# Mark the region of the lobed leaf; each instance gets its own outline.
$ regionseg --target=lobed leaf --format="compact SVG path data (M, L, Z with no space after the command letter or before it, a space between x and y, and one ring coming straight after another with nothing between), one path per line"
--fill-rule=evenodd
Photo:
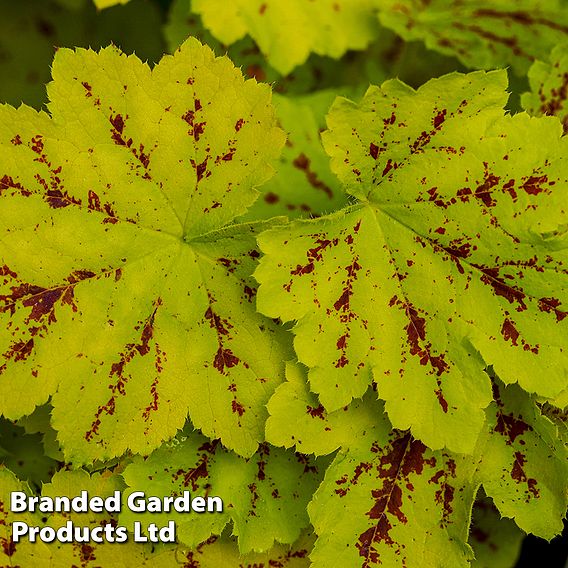
M516 524L523 530L549 540L562 531L562 520L568 508L568 495L566 491L566 480L568 476L568 447L558 436L555 425L541 413L535 403L528 394L515 385L505 387L495 380L493 384L494 400L487 410L487 438L481 454L477 477L482 482L486 494L493 499L495 505L503 517L513 518Z
M299 65L303 64L311 52L339 59L348 49L365 49L376 36L378 31L373 0L313 0L309 2L302 0L289 0L285 3L278 0L237 0L229 4L220 0L193 0L192 9L203 18L204 25L222 43L229 45L243 38L247 33L252 37L273 67L284 76Z
M120 456L124 451L147 452L175 434L190 413L195 426L245 455L251 455L263 437L266 401L279 382L289 350L283 330L255 312L256 285L251 277L257 258L255 235L267 225L243 224L224 229L255 200L258 186L273 173L269 162L278 155L285 138L275 125L269 87L245 80L226 58L214 58L212 51L191 39L173 56L167 56L153 69L111 47L100 52L59 50L54 63L48 115L25 108L2 107L0 171L0 318L5 331L0 336L0 381L5 394L0 411L10 418L22 417L52 396L52 422L68 460L83 463Z
M166 523L172 519L176 523L178 540L188 546L193 547L214 535L220 535L231 521L234 535L238 537L239 549L242 553L267 551L276 543L292 544L299 538L302 531L309 524L306 507L321 478L319 473L320 465L306 456L289 452L263 444L254 456L244 459L226 450L216 441L212 442L197 434L192 434L179 443L158 449L147 459L138 458L124 470L123 476L129 489L124 494L128 495L134 491L145 491L147 495L163 497L182 495L183 491L189 491L191 498L198 496L215 496L223 499L223 512L204 516L173 511L161 513L133 513L125 509L120 518L125 525L132 526L134 521Z
M531 67L528 74L531 91L523 94L521 98L521 102L525 110L533 116L558 116L563 125L565 134L568 130L568 110L565 106L568 95L568 43L563 43L552 50L548 61L535 61Z
M568 464L565 445L557 438L554 425L541 414L533 399L516 385L502 386L494 376L494 401L487 409L487 423L473 455L460 455L445 451L431 451L407 432L393 431L372 391L345 408L328 413L307 386L306 374L300 365L289 363L287 367L287 381L277 389L268 406L271 415L267 423L267 439L275 444L323 455L341 448L308 509L318 537L313 557L315 565L323 565L337 554L345 565L356 565L352 528L354 522L362 537L355 546L365 566L380 564L412 566L415 557L423 561L421 545L429 549L435 565L444 556L443 566L462 566L470 556L466 544L474 495L482 482L484 492L495 500L500 516L509 517L524 531L548 538L560 532L567 507L565 482ZM489 530L494 512L478 512L474 507L474 520L469 541L478 555L479 566L488 561L489 550L497 553L496 561L505 564L516 554L523 533L508 519L501 521L498 528L511 536L511 542L503 545ZM426 540L417 544L416 534L424 534L426 523L436 524L439 511L433 510L429 495L431 484L444 479L447 486L437 489L435 503L444 504L444 519L450 521L426 532ZM416 481L409 473L417 463L420 475L443 463L447 465L446 478L439 472L427 478L428 484ZM375 513L369 506L368 491L377 500ZM365 535L363 529L371 526L369 519L378 519ZM291 433L287 425L291 422L298 425ZM345 519L344 525L337 527L337 519ZM445 535L437 530L446 527L449 532ZM421 516L423 510L428 512L426 521ZM383 486L376 483L385 477ZM453 547L449 554L444 547Z
M355 438L356 442L344 447L337 455L326 471L325 477L308 508L318 538L311 556L314 567L336 565L365 567L381 565L410 568L433 565L451 568L468 565L472 557L471 550L466 543L471 509L477 488L473 482L474 464L470 458L429 449L409 433L393 430L382 412L381 405L374 401L374 419L367 423L367 428Z
M364 399L356 399L349 405L330 413L327 412L314 393L310 392L307 382L307 371L301 364L286 362L286 381L276 389L267 406L270 415L266 423L266 438L269 443L286 448L295 447L299 452L318 455L327 455L342 447L349 447L365 430L367 426L373 419L373 412L376 408L372 401L377 397L373 392L366 393ZM289 428L291 423L295 425L294 429Z
M381 0L378 4L381 23L396 32L407 41L423 40L428 48L457 57L469 68L490 69L511 65L519 74L524 74L535 58L544 58L555 45L568 37L568 19L563 0L450 0L435 0L426 2L422 0Z
M296 320L294 345L300 361L309 367L309 384L327 411L337 410L364 393L372 379L394 427L411 432L431 448L472 453L485 419L483 410L491 400L491 387L483 369L490 363L505 383L518 382L525 390L555 398L567 385L565 316L566 264L566 142L555 119L503 116L505 72L454 74L431 81L416 91L395 80L370 89L360 105L340 98L330 113L324 143L338 177L361 203L341 212L312 221L296 221L288 227L271 229L258 238L264 255L254 277L261 283L257 302L261 312L288 321Z

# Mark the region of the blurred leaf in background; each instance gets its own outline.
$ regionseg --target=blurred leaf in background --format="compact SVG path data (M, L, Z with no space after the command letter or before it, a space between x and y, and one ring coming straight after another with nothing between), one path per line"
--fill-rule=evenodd
M96 49L113 43L128 53L134 52L143 60L158 62L164 50L162 35L162 18L158 4L145 0L133 0L125 6L118 6L98 12L91 0L26 0L25 5L7 0L0 0L0 101L19 106L21 102L38 108L46 102L45 84L50 80L50 66L57 47L89 47Z

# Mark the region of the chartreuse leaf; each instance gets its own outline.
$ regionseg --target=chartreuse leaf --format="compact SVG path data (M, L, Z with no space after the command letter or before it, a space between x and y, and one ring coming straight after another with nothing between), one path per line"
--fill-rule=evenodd
M272 84L275 91L282 94L304 95L316 91L335 88L335 94L345 94L345 87L361 89L366 88L369 83L381 83L387 78L396 76L417 87L433 77L463 68L457 60L427 49L422 42L405 43L391 30L378 26L375 40L363 51L350 51L338 60L312 53L303 65L295 68L284 76L272 67L253 39L248 35L228 45L219 41L203 26L201 17L192 10L191 0L174 0L171 5L164 33L170 51L174 51L189 36L194 36L211 47L219 55L227 54L242 70L244 75ZM290 134L303 131L301 125L291 125ZM224 6L223 13L233 8ZM320 113L314 108L315 116L319 117ZM291 53L287 47L286 57ZM320 98L315 94L314 102ZM305 111L298 114L301 118Z
M374 417L366 421L365 428L340 451L326 471L324 479L308 508L312 523L318 536L311 558L314 567L341 566L385 566L413 568L423 566L457 567L468 566L473 553L466 543L471 510L477 488L473 481L475 465L471 457L430 450L407 432L393 431L377 400L371 403Z
M271 162L284 144L284 134L276 127L268 86L245 80L226 57L215 59L210 49L191 39L173 56L167 56L152 70L134 56L127 57L112 47L99 52L59 50L53 66L54 81L49 85L50 115L26 109L0 108L0 321L0 380L3 391L1 413L13 419L30 413L52 395L52 422L68 460L85 463L121 455L124 451L147 452L175 434L190 413L195 426L244 455L252 455L263 437L267 401L280 380L289 349L279 326L255 313L253 271L257 256L255 236L264 224L245 224L223 229L256 199L256 187L271 176Z
M237 568L261 568L265 567L284 568L306 568L310 566L309 554L313 546L314 536L310 534L304 534L292 546L276 545L268 552L241 555L233 540L226 537L212 537L191 551L179 550L176 556L179 563L187 561L187 566L194 568ZM164 563L164 568L170 568L171 564ZM157 554L155 560L161 560ZM165 561L170 557L164 556Z
M203 43L208 45L219 55L227 54L236 66L240 67L244 75L251 78L277 85L280 91L283 82L281 74L271 67L252 39L248 36L242 38L229 45L224 44L214 37L208 29L204 27L200 16L193 11L191 0L173 0L169 10L167 23L164 27L164 33L170 53L174 51L190 36L196 37ZM306 71L306 83L312 87L314 83L313 77L310 78L310 71ZM223 8L223 13L227 10L233 10L229 5ZM298 70L304 76L303 67Z
M371 391L347 407L328 413L307 388L305 373L300 365L287 363L287 381L277 389L268 406L271 415L267 423L267 439L273 443L322 454L341 448L309 506L310 516L318 537L312 559L314 566L430 566L467 566L472 554L466 544L469 522L469 515L478 483L474 478L476 459L466 456L460 457L438 451L432 452L408 433L392 430L381 405ZM290 434L289 423L297 425ZM446 564L439 564L440 558L446 558Z
M269 230L258 239L264 255L255 276L261 284L257 303L263 314L296 322L294 345L300 361L309 367L309 384L327 411L335 411L365 393L372 377L394 428L411 429L414 435L434 450L445 446L458 452L472 452L485 419L483 410L491 401L491 388L483 368L490 362L505 383L518 382L524 389L552 398L567 386L565 296L568 289L564 229L567 219L565 201L567 139L560 139L561 127L553 118L529 119L526 115L504 116L506 72L466 74L453 74L431 81L416 91L395 80L370 89L360 104L339 98L330 113L323 143L332 158L332 168L359 203L338 213L312 221L296 221L286 228Z
M547 61L535 61L529 71L529 79L531 91L522 95L521 102L525 110L534 116L541 116L545 115L558 116L564 127L564 132L568 131L568 43L563 43L553 49Z
M473 511L469 542L474 551L475 559L471 563L472 568L512 568L515 564L519 555L524 534L511 520L502 518L490 499L482 498L476 501Z
M502 516L512 518L518 526L526 532L550 539L562 531L562 520L568 507L567 481L568 477L568 450L566 445L558 436L555 425L546 417L542 415L532 398L516 385L502 386L496 378L494 385L494 400L487 410L487 439L482 451L477 477L483 484L485 492L492 499Z
M248 77L272 84L276 92L283 93L306 94L314 90L347 83L346 79L352 77L357 84L363 81L361 61L362 57L357 58L357 65L352 60L347 67L343 62L312 54L305 63L284 76L272 66L253 39L248 35L227 45L216 39L204 25L200 16L193 11L191 0L173 0L168 15L168 21L164 28L164 33L170 52L175 51L185 40L188 36L192 36L207 44L219 55L227 54L237 67L241 67L243 74ZM224 6L222 15L231 10L232 6ZM385 30L390 39L392 32Z
M365 49L378 33L378 27L373 0L313 0L309 2L302 0L236 0L230 3L220 0L192 0L192 9L203 18L204 25L222 43L229 45L241 39L247 34L252 37L273 67L284 76L299 65L303 64L311 53L339 58L348 50Z
M56 530L65 526L69 520L78 530L91 529L109 524L116 527L118 520L116 514L106 513L11 513L9 508L11 491L24 491L31 495L28 486L17 480L10 470L0 467L0 560L3 566L14 566L48 568L72 566L94 567L140 568L145 566L157 568L186 565L195 568L211 568L239 566L258 567L261 563L280 562L283 567L298 568L310 565L307 558L313 544L313 536L305 533L291 546L277 545L267 552L260 554L241 555L235 540L227 536L213 537L191 549L182 546L162 545L158 547L134 542L132 533L128 535L128 541L124 543L103 542L99 544L92 540L88 542L62 543L55 541L47 545L39 540L32 544L26 536L20 543L14 543L11 538L11 522L22 521L33 527L49 526ZM72 498L77 496L85 489L90 496L109 497L114 491L123 489L119 476L107 472L90 476L82 470L57 472L50 484L44 485L42 495L51 497L66 496Z
M356 399L350 405L331 413L327 413L315 394L310 392L306 378L306 371L301 364L290 362L286 364L286 382L279 386L267 406L270 415L266 423L266 440L274 445L289 448L295 446L299 452L318 455L327 455L341 447L348 447L358 436L369 422L376 407L369 402L377 397L371 392L367 393L363 399ZM290 424L295 424L294 428L290 428Z
M329 160L320 141L320 130L325 127L325 116L335 98L335 91L328 90L297 98L275 95L274 100L277 115L281 126L288 134L287 142L279 161L276 175L263 186L261 197L244 216L244 220L251 220L269 218L280 214L295 217L313 215L317 216L340 208L346 204L347 197L337 178L330 170Z
M377 526L363 537L355 547L367 560L367 565L420 566L412 563L423 559L421 545L433 550L432 566L448 555L444 547L453 546L452 553L442 566L461 566L470 555L466 546L473 497L482 481L486 492L495 498L501 515L512 517L522 529L548 538L560 530L566 507L566 450L555 436L553 424L541 415L528 394L515 385L494 389L495 400L488 408L485 430L473 456L438 451L432 452L405 432L391 431L380 403L367 393L363 399L354 401L350 406L330 413L319 405L314 394L308 391L305 374L301 366L289 363L287 367L287 381L277 389L268 406L271 415L267 423L267 439L273 443L322 454L341 448L309 508L312 521L319 537L313 557L316 565L326 566L326 559L343 550L353 553L351 525L354 519L359 519L361 536L372 518L377 520ZM448 486L436 495L435 502L444 508L441 526L446 522L447 534L427 529L416 510L429 512L428 522L435 523L438 513L425 498L431 489L424 489L444 478ZM512 536L511 543L502 544L498 559L503 563L517 552L522 533L511 521L504 519L499 528ZM476 514L483 519L471 528L470 542L476 551L484 541L489 547L493 541L482 526L490 515ZM419 482L405 473L405 468L412 474L414 445L425 461L417 461L429 483ZM443 463L448 466L445 479L440 472L429 476L429 467ZM374 511L365 499L366 490L378 505ZM416 534L425 534L430 541L416 545ZM355 565L349 556L341 557L343 565ZM290 422L298 425L291 434L285 430ZM335 519L344 519L346 528L338 527ZM394 549L397 560L390 560L390 547ZM478 562L483 562L485 552L482 546ZM394 450L405 444L405 454ZM388 477L391 473L395 476L394 485ZM369 535L376 545L370 546ZM385 449L385 438L391 444ZM398 456L393 465L392 454ZM413 556L410 563L405 555ZM412 522L420 524L419 530Z
M377 0L381 23L394 31L407 41L420 40L425 42L427 47L458 58L468 67L488 69L510 65L519 73L525 73L535 58L545 58L554 45L568 37L568 19L563 0L488 0L436 0L425 2L418 0Z
M237 536L241 552L265 551L271 548L275 542L291 544L299 538L301 532L309 523L306 511L307 504L321 479L319 469L321 465L306 456L289 452L263 444L255 455L246 459L226 450L216 441L212 442L197 434L191 434L186 440L159 449L146 459L138 458L124 470L123 476L129 488L125 495L137 490L161 497L182 495L183 491L190 491L190 497L219 496L223 501L223 512L203 515L192 512L135 513L125 510L119 519L129 527L135 520L143 523L176 521L178 541L193 547L213 535L221 534L228 523L233 522L233 534Z
M103 9L120 4L125 4L129 2L131 0L93 0L95 5L99 9Z

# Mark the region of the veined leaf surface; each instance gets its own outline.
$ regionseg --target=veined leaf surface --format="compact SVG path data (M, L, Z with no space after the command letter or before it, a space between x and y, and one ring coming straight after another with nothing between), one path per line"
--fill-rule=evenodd
M323 566L337 555L345 566L420 566L465 566L472 557L467 541L481 550L479 565L484 566L484 531L476 525L470 526L473 499L482 482L485 493L494 496L500 516L509 517L525 531L547 539L560 532L566 509L566 482L568 464L565 447L554 436L554 426L541 415L534 400L516 385L505 387L494 377L494 401L487 409L483 434L472 456L446 451L431 451L407 432L393 430L373 389L347 407L328 413L307 386L306 374L301 365L287 363L287 381L279 387L268 405L267 439L274 444L325 455L341 447L309 506L310 516L318 537L312 558L317 566ZM513 542L499 551L500 563L514 555L522 533L508 518L499 525L508 534L515 536ZM289 423L297 425L291 431Z
M564 127L564 131L568 132L568 43L564 43L553 49L547 61L536 61L531 67L528 73L531 91L522 95L521 102L526 111L535 116L558 116Z
M483 484L485 492L492 500L503 517L513 518L516 524L526 532L550 539L562 531L562 519L568 508L567 480L568 476L568 449L564 441L559 437L555 426L547 417L542 415L534 400L517 385L504 386L495 378L493 388L494 400L487 410L487 438L482 450L477 477Z
M1 107L0 153L0 320L0 380L4 391L1 412L12 419L27 414L53 394L52 422L68 459L81 463L118 456L128 449L146 453L174 435L189 413L196 427L246 456L252 454L263 437L266 402L280 379L289 350L277 325L255 313L256 286L251 277L257 258L255 236L265 225L247 224L223 228L255 201L258 186L272 174L271 161L279 155L285 135L276 127L269 87L245 80L227 58L214 58L212 51L190 38L174 56L166 56L153 70L133 56L127 57L113 47L97 52L58 50L49 91L49 115L26 108Z
M217 496L223 500L223 512L204 515L180 513L175 511L159 513L135 513L125 510L120 518L123 524L131 526L135 520L143 523L175 521L180 542L192 547L214 535L220 535L231 520L233 525L232 535L238 536L240 552L267 551L276 543L293 544L309 523L306 507L321 479L320 468L327 464L317 463L314 458L262 444L255 455L246 459L226 450L216 441L211 442L199 434L192 434L184 440L159 449L146 459L140 458L127 467L123 475L129 489L125 494L141 490L160 497L182 495L183 491L189 491L191 496Z
M299 360L310 368L309 383L327 411L335 411L363 394L373 379L394 428L408 429L432 449L446 447L459 452L472 452L485 421L484 409L491 400L491 387L484 370L489 363L505 383L518 382L525 390L553 398L567 387L565 300L568 288L566 225L566 158L568 145L555 118L532 119L524 115L504 116L506 73L474 73L467 75L452 74L431 81L416 91L395 80L370 89L360 104L339 98L330 113L323 143L332 159L332 167L348 190L360 203L330 216L267 231L258 239L264 255L255 275L260 284L258 307L264 314L296 322L294 344Z
M535 58L543 59L555 45L568 37L568 17L564 0L435 0L426 2L422 0L377 0L382 24L394 30L406 40L423 40L429 48L458 57L467 67L487 69L511 65L519 73L525 73Z

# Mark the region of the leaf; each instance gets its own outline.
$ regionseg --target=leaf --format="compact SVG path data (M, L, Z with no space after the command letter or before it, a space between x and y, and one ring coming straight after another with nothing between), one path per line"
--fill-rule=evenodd
M307 383L307 373L303 366L289 361L286 365L286 381L276 389L267 406L270 415L266 423L266 438L269 443L288 448L295 446L298 452L319 455L327 455L341 447L348 447L365 429L373 417L375 406L371 401L377 396L372 392L367 393L363 399L357 399L350 405L329 414L310 390ZM290 428L290 424L294 424L294 428Z
M99 10L111 7L117 5L126 4L131 0L93 0L96 6Z
M378 33L373 0L313 0L308 3L301 0L290 0L284 3L273 0L237 0L230 4L220 0L193 0L192 9L203 18L204 25L222 43L229 45L241 39L248 33L256 42L272 66L284 76L305 62L311 52L339 59L349 49L365 49Z
M568 508L568 498L566 480L568 476L568 448L558 436L555 425L541 413L531 397L516 385L505 387L494 381L494 402L487 408L488 424L487 441L483 449L477 477L483 484L485 492L492 499L502 516L514 519L515 523L523 530L549 540L562 532L562 520Z
M18 106L23 102L40 109L46 101L45 83L50 80L50 65L56 50L55 46L62 47L89 46L95 49L112 43L127 51L135 51L144 60L158 61L163 52L163 42L160 30L160 14L155 4L141 0L133 0L128 6L120 6L98 13L92 0L28 0L23 4L2 1L0 8L0 75L5 78L0 84L0 101Z
M258 186L273 173L269 162L278 155L285 138L275 125L269 87L245 80L226 58L214 59L212 51L191 39L173 57L167 56L152 70L133 56L127 57L111 47L100 52L59 50L53 66L54 81L49 86L51 115L7 107L1 108L0 207L0 317L4 331L0 336L0 379L3 391L2 412L12 419L28 414L52 396L52 422L67 459L80 464L119 456L128 449L147 453L182 427L189 412L195 426L245 455L252 455L264 437L265 405L280 380L289 349L283 330L256 313L254 300L256 286L251 276L257 257L255 235L268 225L246 224L223 228L255 201Z
M531 91L522 95L521 102L525 110L533 116L558 116L564 127L564 132L568 132L568 107L565 108L565 102L568 96L568 42L554 48L551 53L548 62L540 61L535 61L529 71L529 79Z
M0 467L0 559L2 565L45 568L69 566L132 568L150 567L157 568L169 568L183 563L194 568L216 568L220 566L244 566L252 568L262 562L281 562L287 568L298 568L309 565L307 555L313 544L313 536L305 534L292 546L278 545L266 553L241 556L235 540L227 536L213 537L191 550L180 546L164 545L155 547L150 544L135 543L130 533L128 542L118 544L110 542L98 544L92 540L87 543L60 543L56 541L47 545L39 540L33 544L25 537L17 544L11 541L11 522L22 521L31 526L60 528L70 521L77 527L92 529L102 525L117 525L116 515L107 513L55 513L47 515L40 513L9 513L10 491L25 491L31 495L27 486L17 480L10 470ZM119 477L108 472L90 476L82 470L57 472L50 484L44 485L42 495L53 497L59 496L76 497L83 490L87 490L90 496L108 497L116 490L122 489Z
M41 435L37 434L29 434L22 428L2 418L0 425L0 462L17 475L19 479L26 481L31 485L39 488L43 482L48 482L58 467L57 462L45 453Z
M288 134L288 139L281 156L276 175L263 186L261 198L255 203L243 218L245 220L267 219L279 215L287 215L292 218L304 216L315 216L336 210L346 204L346 196L335 175L330 171L328 158L320 141L320 131L325 125L325 116L336 95L332 90L318 92L308 96L295 98L275 95L274 99L276 111L281 126Z
M408 433L392 430L379 404L374 401L374 420L367 423L367 428L340 451L326 471L324 479L308 508L313 526L318 537L311 559L315 568L334 565L407 567L434 566L453 568L469 566L472 551L466 544L470 513L476 491L472 478L475 469L471 458L438 451L434 453Z
M49 546L41 542L32 545L29 541L25 540L19 543L14 543L12 536L12 522L19 521L32 525L37 524L37 515L27 512L15 514L10 512L10 494L15 491L23 491L31 495L29 487L17 479L14 474L3 466L0 467L0 563L4 566L31 566L44 568L48 566L51 554Z
M464 531L459 538L434 532L430 534L437 544L422 544L439 547L431 564L438 566L440 559L446 556L444 538L458 556L446 561L448 566L461 565L468 554L460 548L468 529L472 495L483 481L485 491L496 498L501 514L513 518L523 529L548 538L562 530L562 521L566 508L566 448L556 436L555 428L548 419L541 416L533 400L517 386L499 387L494 383L495 402L488 407L485 432L473 456L460 456L445 452L434 452L424 449L425 463L433 456L435 460L451 459L458 464L456 471L468 472L459 489L447 489L452 510L462 511L463 515L454 528ZM339 512L337 502L317 501L327 483L327 498L346 498L342 489L348 481L357 486L362 478L369 484L378 478L373 464L378 460L384 467L383 441L375 442L371 454L379 452L379 457L369 458L365 448L374 437L382 440L376 432L382 423L383 437L389 425L371 391L361 400L355 400L350 406L328 413L308 389L305 374L300 365L289 363L287 367L287 381L277 389L268 406L271 415L267 423L267 439L272 443L318 454L328 453L342 447L335 461L327 471L323 486L318 491L309 511L318 503L320 508L312 520L319 536L313 558L322 565L341 548L349 549L346 533L336 526L336 519L346 519L345 526L371 518L370 509L354 511L350 500ZM470 542L477 554L479 566L491 566L491 554L496 553L496 565L513 566L511 557L517 554L523 534L508 518L501 520L495 530L504 531L503 539L493 534L490 529L500 516L493 520L494 513L474 510L474 524L471 530ZM421 550L404 548L407 539L414 539L417 533L423 534L423 527L417 529L411 522L423 522L412 513L405 512L405 517L411 520L408 525L391 521L389 515L395 514L395 507L384 500L379 500L392 527L376 541L380 544L373 551L367 548L370 565L381 562L390 566L392 562L381 547L387 544L404 551L397 561L404 566L405 553L421 559ZM401 499L396 496L397 489L389 490L392 498L423 511L414 495L417 485L413 480L400 480ZM388 432L393 448L400 444L421 444L406 433ZM355 504L365 503L361 492L355 496L348 492ZM354 565L355 561L345 556L341 562L345 565ZM399 541L390 536L391 529L401 536ZM348 476L340 473L345 471L344 462L350 465ZM392 469L388 471L400 473L405 465ZM429 509L429 523L436 515ZM290 431L289 424L296 424L295 428ZM318 528L318 518L324 528ZM362 539L359 549L367 541Z
M535 58L544 58L555 45L566 38L568 31L568 18L562 0L471 0L464 2L457 0L436 0L425 2L418 0L387 0L378 3L381 23L396 32L407 41L423 40L428 48L457 57L469 68L490 69L512 65L518 74L524 74Z
M225 450L216 440L212 442L197 434L192 434L180 443L165 446L157 450L147 459L138 458L124 470L123 476L129 489L124 495L140 490L159 497L183 495L183 491L189 491L191 498L213 496L223 499L223 512L201 516L173 511L168 513L134 513L125 509L119 519L129 528L135 522L160 522L164 525L171 520L175 520L178 540L191 548L213 535L220 535L228 523L233 522L233 534L237 536L241 553L268 551L275 543L293 544L309 522L306 511L306 506L320 480L318 464L306 456L285 451L263 444L253 457L245 459Z
M426 49L422 42L405 43L391 30L378 26L375 40L363 51L349 51L338 60L312 53L304 63L284 75L273 68L254 40L248 35L228 45L217 40L203 25L201 17L193 11L191 0L173 0L164 32L170 51L174 51L189 36L194 36L211 47L219 55L227 54L236 65L241 67L244 75L272 84L275 93L291 95L304 95L333 88L336 95L345 95L355 89L362 93L369 83L379 83L390 77L396 76L414 86L419 86L431 78L463 67L457 60ZM320 98L316 94L314 101Z
M473 510L472 525L469 542L474 551L475 559L471 564L472 568L511 568L515 566L520 553L521 546L524 535L513 522L508 519L502 519L490 499L477 499Z
M262 568L262 566L280 568L306 568L311 565L308 555L313 545L313 537L309 535L303 535L293 546L275 545L270 551L262 553L252 553L245 555L240 555L233 540L225 537L212 537L191 551L186 552L178 556L188 561L188 565L192 568L217 568L221 566L245 568ZM165 564L166 568L172 565Z
M42 437L42 442L44 449L45 455L50 458L57 461L64 461L64 456L57 439L57 432L51 427L51 414L52 408L48 405L43 405L35 409L33 413L18 420L17 425L22 426L27 434L40 434Z
M491 388L483 369L490 363L505 383L518 382L523 389L553 398L567 386L565 314L564 304L567 287L565 226L566 142L555 119L503 116L506 80L505 72L467 74L453 74L431 81L416 91L395 80L370 89L360 104L339 98L330 113L323 143L332 159L332 169L360 203L335 214L312 221L296 221L289 227L270 230L260 236L259 243L264 255L254 277L259 281L258 307L263 314L296 322L294 346L300 361L309 367L309 385L327 411L337 410L364 393L373 379L394 428L407 429L431 448L472 453L485 420L483 410L491 400Z

